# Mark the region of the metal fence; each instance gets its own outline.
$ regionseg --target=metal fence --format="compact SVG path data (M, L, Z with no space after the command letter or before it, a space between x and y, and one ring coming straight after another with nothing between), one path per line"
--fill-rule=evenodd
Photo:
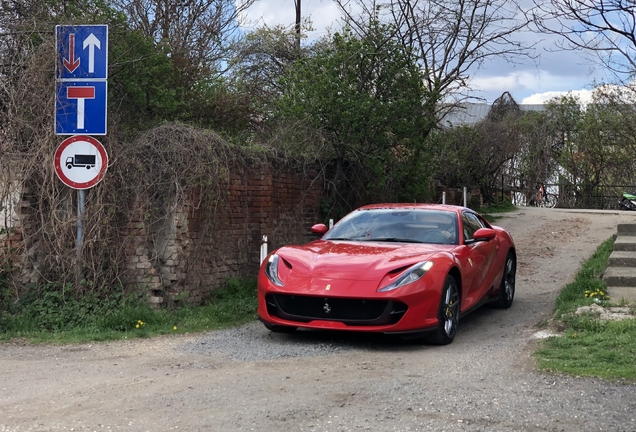
M600 185L587 190L568 183L547 183L545 186L546 192L553 194L557 197L557 207L564 208L607 209L620 209L619 202L624 192L632 193L636 193L636 185ZM501 196L508 195L515 205L534 205L538 184L521 178L509 177L502 177L501 186Z

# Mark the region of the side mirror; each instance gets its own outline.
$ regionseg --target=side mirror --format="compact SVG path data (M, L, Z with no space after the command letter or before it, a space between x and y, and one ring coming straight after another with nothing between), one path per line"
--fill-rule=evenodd
M496 236L496 232L494 229L488 228L480 228L474 233L473 237L475 241L488 241L493 240Z
M315 234L317 234L324 235L328 230L327 226L324 224L316 224L311 227L311 232Z

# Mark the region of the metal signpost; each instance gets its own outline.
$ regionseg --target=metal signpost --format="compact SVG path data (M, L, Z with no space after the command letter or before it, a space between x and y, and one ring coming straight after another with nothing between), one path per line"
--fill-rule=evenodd
M106 151L100 142L88 135L106 135L107 131L108 29L108 25L91 25L63 26L56 26L56 51L58 57L56 63L55 128L56 135L74 135L61 143L55 154L55 171L59 179L68 186L78 191L77 260L80 271L83 232L82 227L82 219L84 211L85 190L92 187L102 179L108 166L108 157ZM78 270L78 283L81 274Z

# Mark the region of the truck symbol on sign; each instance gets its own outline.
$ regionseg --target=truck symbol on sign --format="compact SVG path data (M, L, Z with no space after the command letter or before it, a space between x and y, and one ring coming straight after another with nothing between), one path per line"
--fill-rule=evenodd
M89 155L78 154L69 157L68 156L65 163L67 168L70 169L74 167L84 167L87 169L89 169L96 166L96 155Z

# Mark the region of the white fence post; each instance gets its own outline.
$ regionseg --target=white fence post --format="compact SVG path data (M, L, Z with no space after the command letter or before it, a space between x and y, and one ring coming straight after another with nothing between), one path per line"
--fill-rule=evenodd
M260 264L262 264L262 263L266 257L268 252L267 241L267 236L262 236L261 244L260 249Z
M333 219L329 219L329 229L331 229L333 227L334 223Z

